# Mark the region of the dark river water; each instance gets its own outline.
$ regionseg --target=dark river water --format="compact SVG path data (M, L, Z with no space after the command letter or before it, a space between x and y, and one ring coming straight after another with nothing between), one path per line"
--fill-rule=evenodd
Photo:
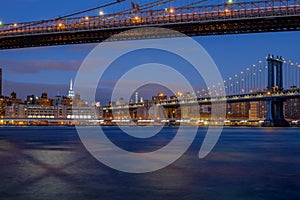
M87 200L91 199L112 200L132 200L136 199L147 200L177 200L226 199L230 200L235 199L249 200L258 199L300 199L300 128L225 128L217 144L209 155L203 159L198 159L198 154L206 129L200 128L193 143L185 154L172 164L165 168L154 172L142 174L133 174L121 172L110 168L102 164L89 154L81 142L74 127L0 127L0 199L6 200L10 199L69 200ZM115 142L127 148L133 147L143 148L139 140L130 140L121 134L119 129L115 127L104 127L107 135L115 135ZM155 139L163 142L147 141L153 144L153 149L159 148L155 144L167 144L167 140L172 139L177 129L173 127L169 127L162 130L161 135Z

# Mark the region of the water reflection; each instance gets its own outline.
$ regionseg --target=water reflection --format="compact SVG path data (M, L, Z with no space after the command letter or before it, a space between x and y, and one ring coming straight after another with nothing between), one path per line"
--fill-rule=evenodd
M111 200L120 199L142 199L146 200L161 199L261 199L299 199L300 177L300 138L299 129L251 129L243 128L225 129L215 149L204 159L198 159L198 152L205 133L205 129L200 129L194 142L186 154L174 163L167 167L154 173L138 174L127 174L110 169L97 161L86 151L73 128L45 127L37 128L29 127L25 129L17 128L1 127L0 132L0 199L107 199ZM124 141L119 142L126 145Z

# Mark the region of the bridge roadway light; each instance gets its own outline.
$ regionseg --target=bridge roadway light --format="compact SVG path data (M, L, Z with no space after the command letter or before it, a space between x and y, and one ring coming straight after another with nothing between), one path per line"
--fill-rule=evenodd
M175 12L175 9L173 8L168 8L170 9L166 8L163 10L166 12L172 13L171 14Z
M99 12L100 17L101 16L105 15L104 14L104 13L101 9Z
M0 21L0 26L3 25L2 21Z

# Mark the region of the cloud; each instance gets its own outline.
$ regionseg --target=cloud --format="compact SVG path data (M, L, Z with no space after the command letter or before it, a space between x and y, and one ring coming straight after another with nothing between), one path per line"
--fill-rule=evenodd
M41 71L47 70L68 71L76 71L80 68L81 60L70 60L66 61L50 60L40 60L32 61L34 60L24 61L17 61L13 60L1 59L0 61L1 65L8 73L17 74L30 74L37 73Z

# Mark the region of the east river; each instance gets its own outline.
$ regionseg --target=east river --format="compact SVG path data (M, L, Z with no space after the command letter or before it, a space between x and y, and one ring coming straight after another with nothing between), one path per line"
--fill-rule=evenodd
M226 199L230 200L237 199L249 200L262 199L300 199L300 128L225 128L212 152L202 160L197 157L201 144L206 132L206 128L199 128L196 138L186 153L176 161L165 168L154 172L142 174L133 174L121 172L110 168L96 160L86 149L82 143L74 127L0 127L0 199L7 200L33 200L37 199L42 200L97 200L160 200L199 200L206 199L211 200ZM124 149L142 148L146 144L148 149L156 150L173 138L177 131L177 127L167 127L162 130L159 136L146 143L123 136L119 128L115 127L103 127L107 134L113 136L116 144L123 145Z

